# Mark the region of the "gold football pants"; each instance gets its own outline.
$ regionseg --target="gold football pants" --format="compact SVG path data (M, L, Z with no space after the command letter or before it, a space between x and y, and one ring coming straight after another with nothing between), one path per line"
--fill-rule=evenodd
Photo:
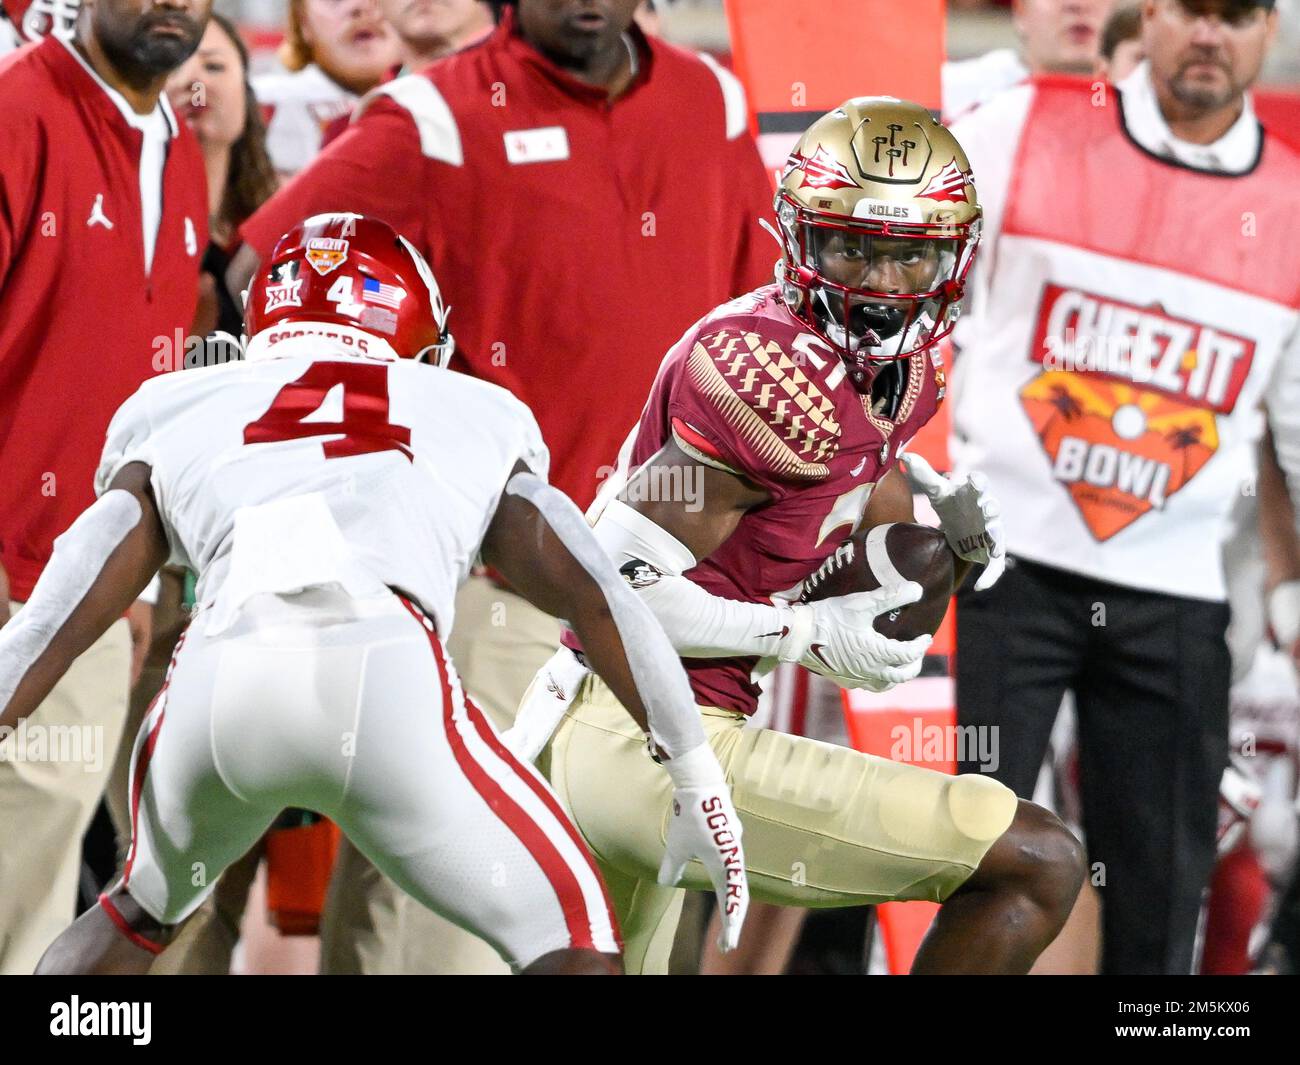
M743 842L752 897L784 906L831 907L908 900L944 901L971 875L993 843L1009 827L1017 807L1014 793L991 778L975 775L956 777L816 741L746 725L742 714L701 706L705 733L725 772L744 828ZM682 888L663 888L655 882L663 852L673 790L667 772L647 755L643 734L604 682L590 675L539 762L600 865L622 926L627 972L665 973L682 899ZM680 887L712 891L704 866L692 861Z

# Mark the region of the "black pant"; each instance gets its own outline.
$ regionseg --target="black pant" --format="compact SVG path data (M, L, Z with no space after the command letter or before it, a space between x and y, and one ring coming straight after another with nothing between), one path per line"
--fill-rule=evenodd
M958 600L957 702L960 725L997 726L999 765L994 775L1026 799L1032 794L1064 691L1073 690L1077 701L1083 825L1092 871L1103 901L1103 973L1190 973L1199 909L1215 858L1217 794L1228 751L1229 657L1224 635L1228 620L1227 605L1130 589L1013 558L1000 582L986 592L963 591ZM979 770L974 763L962 763L961 772Z

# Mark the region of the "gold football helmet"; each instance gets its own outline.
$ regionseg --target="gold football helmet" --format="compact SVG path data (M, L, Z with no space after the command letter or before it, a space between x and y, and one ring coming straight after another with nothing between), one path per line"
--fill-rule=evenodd
M787 160L775 201L783 259L777 270L782 296L790 310L843 355L856 388L865 392L881 366L929 348L951 331L978 240L981 213L967 157L953 135L923 106L889 97L864 97L851 99L816 121L804 134Z

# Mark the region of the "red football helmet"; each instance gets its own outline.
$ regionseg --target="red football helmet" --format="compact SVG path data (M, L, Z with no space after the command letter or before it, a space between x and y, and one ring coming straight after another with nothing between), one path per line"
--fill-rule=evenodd
M335 325L354 328L385 342L369 347L372 354L389 348L396 357L424 360L444 367L454 351L454 340L445 326L449 314L429 265L416 249L384 221L356 214L335 213L310 216L279 239L270 257L251 282L245 301L246 336L250 339L269 328L290 323Z

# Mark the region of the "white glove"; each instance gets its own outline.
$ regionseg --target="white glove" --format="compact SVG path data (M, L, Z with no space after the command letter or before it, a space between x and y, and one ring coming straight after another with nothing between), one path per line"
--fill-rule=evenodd
M718 947L724 953L736 948L749 903L749 891L741 841L743 829L732 802L722 769L709 745L705 743L663 763L674 783L673 804L666 837L665 852L658 874L658 882L666 887L678 883L691 859L698 859L708 874L716 892L721 926Z
M974 586L976 590L984 590L997 582L1005 568L1005 540L998 502L989 491L986 476L977 472L958 482L937 473L929 463L919 455L906 454L904 471L912 488L927 497L940 520L941 527L954 554L967 561L982 564L986 567Z
M526 693L512 727L501 733L501 739L515 756L533 764L555 732L589 671L569 648L561 646L538 672Z
M932 638L927 634L906 642L891 639L876 632L873 623L877 616L918 601L924 592L918 583L909 581L875 590L794 606L790 632L782 643L779 656L782 661L795 662L846 687L881 692L917 676Z

